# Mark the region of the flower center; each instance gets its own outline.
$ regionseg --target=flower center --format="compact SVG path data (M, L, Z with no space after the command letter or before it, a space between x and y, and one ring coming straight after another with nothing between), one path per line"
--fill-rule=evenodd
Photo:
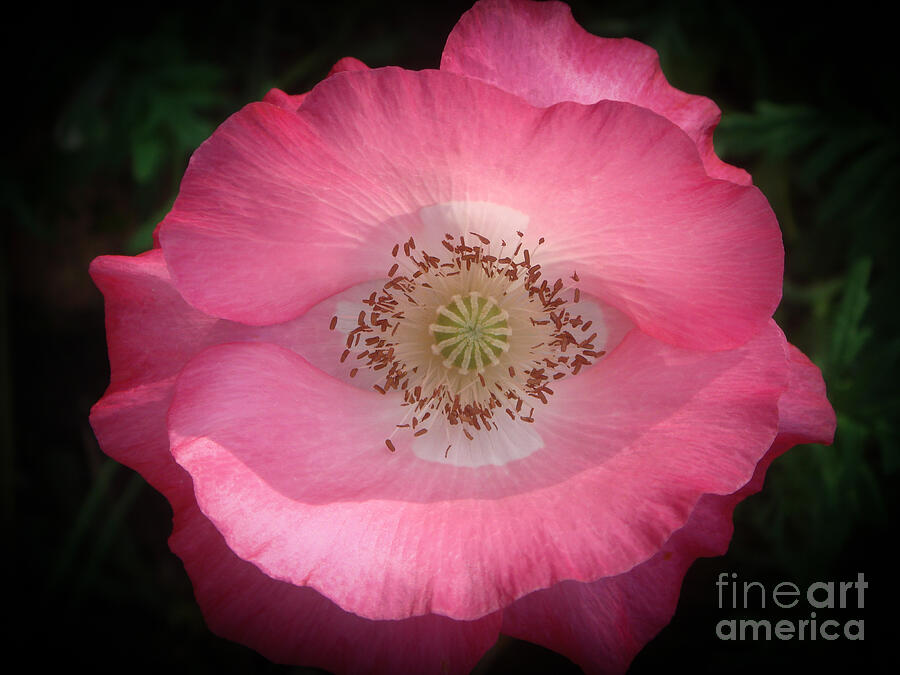
M370 309L359 312L356 325L348 334L340 362L349 362L351 378L363 367L380 374L382 379L372 387L383 396L394 391L402 395L401 407L405 412L397 427L419 437L441 425L450 439L452 428L460 429L467 440L473 441L476 433L500 430L494 413L508 416L507 423L534 423L534 405L547 403L553 391L549 383L577 373L605 353L594 348L595 332L589 332L591 323L569 309L579 302L578 276L549 283L523 243L521 232L514 248L501 239L498 247L482 235L472 233L479 244L467 243L464 236L444 235L441 256L417 248L413 239L394 246L388 283L361 301ZM395 448L390 438L384 442L392 452ZM335 328L338 317L332 317L331 328Z
M448 305L441 305L436 309L437 320L428 327L435 341L431 348L432 352L444 356L444 367L458 369L463 375L472 370L482 374L486 365L497 365L501 354L509 350L508 336L512 335L508 323L509 313L501 309L494 297L486 297L477 291L471 291L468 296L453 295Z

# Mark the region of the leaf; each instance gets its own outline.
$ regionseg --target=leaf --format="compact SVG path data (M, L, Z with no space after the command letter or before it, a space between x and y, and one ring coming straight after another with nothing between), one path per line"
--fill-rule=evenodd
M723 116L715 134L715 146L718 154L744 156L764 152L767 156L779 158L788 157L809 146L815 141L823 137L827 130L827 126L822 115L812 108L804 106L788 106L765 102L758 102L753 113L731 113Z
M869 203L869 197L874 188L890 185L896 190L896 183L892 183L888 178L895 172L891 170L900 160L900 148L897 144L887 143L872 148L839 170L833 182L833 188L819 209L819 218L825 221L844 219L857 222L859 215L859 209ZM896 194L892 190L892 194L896 199Z
M867 289L871 268L871 260L866 257L855 262L848 273L842 298L831 328L831 342L828 355L828 369L836 374L845 370L853 363L872 334L871 329L862 325L862 320L869 302L869 295Z
M135 179L138 183L145 183L155 175L165 155L165 149L161 139L150 137L133 138L132 145L132 172Z
M855 154L865 151L867 147L878 142L880 135L879 130L870 126L859 126L847 128L831 130L823 139L822 145L815 149L801 165L799 171L807 185L812 184L821 179L849 157Z

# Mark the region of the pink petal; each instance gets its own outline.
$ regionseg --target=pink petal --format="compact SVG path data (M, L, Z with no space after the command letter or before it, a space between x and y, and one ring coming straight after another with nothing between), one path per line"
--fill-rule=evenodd
M295 95L290 95L277 88L273 88L264 96L263 101L290 111L297 111L309 92ZM329 77L335 74L348 71L367 70L369 69L367 65L361 61L353 57L343 57L332 67L326 77Z
M263 102L276 106L288 111L296 112L309 92L293 95L288 94L279 88L271 88L263 98ZM333 65L326 78L341 72L361 70L368 70L368 65L353 57L343 57ZM159 235L160 223L153 231L153 248L159 248Z
M111 375L110 391L117 391L173 378L192 357L210 345L236 341L271 341L291 349L303 349L302 335L296 322L273 327L256 328L214 318L199 312L184 301L173 286L161 250L154 249L136 257L102 256L92 262L90 272L95 283L104 295Z
M168 420L172 453L192 476L199 505L239 557L252 562L270 576L317 589L346 610L371 619L397 619L430 612L468 620L493 612L523 595L566 579L591 580L621 572L650 557L686 520L703 492L729 493L747 482L776 433L778 397L784 386L783 338L774 326L737 351L706 354L678 350L633 331L609 357L576 378L547 411L539 430L547 447L522 460L499 467L466 468L419 460L400 440L393 454L383 444L400 412L398 402L338 383L294 354L270 345L233 344L210 348L194 359L180 375Z
M328 77L338 73L356 71L369 70L369 67L362 61L354 57L343 57L337 61L328 74Z
M269 340L276 344L285 344L290 338L294 338L291 349L304 357L311 364L333 377L357 387L371 391L372 385L384 382L384 372L364 368L356 357L366 349L364 342L354 347L343 363L340 359L345 349L348 336L357 325L360 311L371 311L371 307L361 302L374 291L380 291L386 282L385 278L352 286L347 290L325 299L307 310L299 319L284 324L280 324L281 328L274 331L279 337L284 336L284 340ZM338 318L334 331L330 327L333 316ZM350 370L355 367L359 370L353 378L349 377Z
M317 302L352 285L384 276L386 261L372 255L372 251L389 251L398 238L387 228L381 228L382 236L372 230L388 216L366 216L368 198L380 190L336 159L320 143L301 116L268 104L251 104L227 120L207 142L196 151L183 180L179 197L160 229L160 240L178 289L189 302L206 313L257 326L292 319ZM355 194L340 194L351 189Z
M833 441L836 425L836 414L827 399L825 385L820 370L795 345L787 344L787 353L790 369L789 388L779 402L779 435L774 447L786 449L793 445L807 443L820 443L829 444Z
M174 377L127 390L109 391L93 406L90 416L90 422L102 450L112 458L139 472L153 487L161 492L169 499L175 511L194 502L190 476L176 464L168 451L168 436L165 425L167 411L171 403L174 390Z
M779 226L765 197L755 188L709 179L699 165L686 138L671 124L647 110L605 100L589 108L591 121L603 119L602 128L582 123L582 132L592 139L593 158L579 166L580 157L572 154L565 157L575 191L555 201L556 213L542 215L540 224L553 222L542 262L550 276L561 276L567 268L576 268L581 278L580 288L625 312L646 333L677 346L715 350L736 347L763 328L780 301L783 272L783 251ZM564 167L545 168L547 176L566 176ZM547 112L577 109L576 104L558 104Z
M725 554L733 532L732 513L737 503L761 489L767 468L775 458L794 444L814 442L831 443L834 431L834 413L825 395L825 387L819 370L794 346L786 345L790 366L788 388L779 400L779 433L769 451L757 466L752 479L741 489L730 495L705 494L698 502L685 526L674 533L658 554L628 572L592 583L563 582L551 588L538 591L518 600L505 610L501 632L542 645L566 655L589 673L623 673L638 651L670 621L675 610L684 574L696 558Z
M91 263L90 274L105 298L107 338L111 371L110 392L173 378L188 360L206 346L216 342L209 337L221 331L220 326L226 323L204 315L186 304L172 286L161 250L154 249L138 257L110 256L99 257Z
M111 371L110 393L167 379L173 387L174 377L192 357L211 345L238 341L271 342L301 354L317 367L335 377L367 389L376 379L365 370L352 380L349 376L349 364L342 364L339 359L345 346L346 332L329 330L331 316L351 310L354 325L364 297L369 296L374 282L353 287L321 302L297 320L265 327L248 326L206 315L186 303L174 287L160 250L152 250L137 257L103 256L93 260L90 271L94 281L105 297L106 323Z
M482 82L436 71L411 72L391 68L337 75L319 84L296 115L267 104L253 104L230 118L194 155L177 200L159 235L178 290L190 303L210 314L257 325L292 319L318 301L358 283L382 277L391 263L390 248L422 229L418 211L430 205L459 201L496 203L530 216L529 232L547 237L544 255L568 275L574 265L584 278L584 290L627 313L646 333L681 346L720 350L741 344L761 329L779 301L783 256L778 225L764 197L755 189L708 178L693 146L677 127L646 109L607 100L590 107L567 103L541 110Z
M174 552L181 557L193 582L195 594L211 630L221 636L250 646L274 662L320 667L337 673L468 673L497 639L501 614L492 614L470 622L454 620L431 614L398 621L371 621L344 611L311 588L294 586L268 577L253 565L238 558L228 547L222 537L195 506L177 514L170 544Z
M713 132L720 119L720 111L714 103L705 97L686 94L670 85L661 71L657 51L641 43L628 39L599 38L585 31L573 18L569 6L560 2L531 2L527 0L481 0L460 19L448 38L442 57L441 69L484 80L519 96L538 106L549 106L565 100L589 104L605 99L634 103L666 117L685 131L695 143L710 176L745 185L751 184L750 176L743 170L724 163L715 154L712 141Z
M232 553L214 527L198 512L190 476L176 464L169 451L164 417L171 401L172 381L168 380L126 391L109 393L94 406L90 421L104 452L139 472L170 501L175 515L175 527L169 546L183 561L192 580L197 600L212 631L221 636L249 646L276 662L315 666L341 673L384 672L434 672L467 673L496 639L500 620L499 613L466 623L429 614L400 621L370 621L345 612L311 589L293 586L270 578Z
M294 95L290 95L278 88L273 88L265 94L262 101L277 106L288 111L296 111L308 94L308 92Z

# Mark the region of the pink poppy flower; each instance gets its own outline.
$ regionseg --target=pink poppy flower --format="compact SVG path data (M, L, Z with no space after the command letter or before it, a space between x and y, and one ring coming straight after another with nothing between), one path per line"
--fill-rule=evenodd
M634 41L596 38L579 27L564 4L484 0L463 16L447 41L439 71L376 70L346 58L310 93L293 97L276 90L232 116L194 154L172 211L158 228L156 248L137 257L98 257L90 270L105 298L112 383L90 417L103 450L139 472L168 498L175 514L171 548L183 560L210 628L279 662L318 666L336 672L468 672L502 632L558 650L590 672L621 671L672 616L683 575L694 559L726 551L734 504L759 488L771 459L798 442L830 442L835 424L818 369L786 340L770 317L780 300L783 254L779 227L768 204L746 173L717 159L710 140L720 112L709 100L677 91L665 81L654 50Z

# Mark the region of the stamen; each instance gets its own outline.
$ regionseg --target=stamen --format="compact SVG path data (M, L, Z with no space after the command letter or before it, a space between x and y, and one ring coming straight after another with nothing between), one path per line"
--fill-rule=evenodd
M355 366L349 371L352 378L364 367L382 375L373 389L384 396L396 393L399 407L407 411L397 428L409 429L415 438L423 436L437 424L446 424L448 438L452 427L460 425L464 436L472 442L476 433L486 433L499 428L492 415L502 411L514 422L534 423L534 408L523 415L523 401L536 399L545 405L554 392L546 383L573 375L606 353L595 348L596 331L580 342L570 332L580 327L586 335L591 322L569 312L569 302L563 296L566 285L560 278L550 284L532 256L545 241L541 237L535 249L524 248L522 232L511 256L505 254L507 241L501 241L499 251L491 249L491 239L476 232L469 232L481 245L467 245L464 236L446 233L441 241L442 257L416 247L413 237L392 247L388 282L361 302L370 308L359 313L356 326L347 334L346 347L339 359L343 364L353 352ZM580 290L574 288L571 305L580 302ZM334 315L328 328L335 330L339 318ZM391 452L396 450L390 439L384 441ZM578 275L573 271L572 280L578 282Z

